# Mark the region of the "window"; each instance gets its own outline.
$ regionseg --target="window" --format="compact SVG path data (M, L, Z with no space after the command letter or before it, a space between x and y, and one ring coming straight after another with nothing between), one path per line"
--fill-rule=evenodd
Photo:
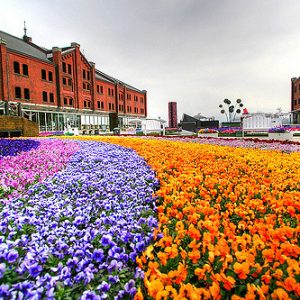
M23 75L28 76L28 65L24 64L23 65Z
M64 105L67 105L68 103L67 98L64 98Z
M91 72L87 71L87 79L90 80L90 73Z
M27 100L31 99L30 98L30 92L28 88L25 88L24 91L24 98Z
M141 114L144 114L144 109L141 108L140 111Z
M14 73L19 74L20 74L20 66L19 62L14 61Z
M100 101L97 101L97 106L99 110L101 106Z
M91 105L91 102L89 101L87 101L88 106L90 109Z
M87 102L88 101L84 100L84 107L87 107Z
M86 89L89 90L90 90L90 84L86 84Z
M108 96L112 95L111 94L111 91L109 87L108 89Z
M100 93L103 94L103 86L100 86Z
M87 71L83 70L83 79L86 79L86 72Z
M140 99L140 103L144 103L144 100L141 96Z
M114 96L114 91L115 90L111 89L111 95Z
M41 72L41 74L42 80L46 80L46 70L42 69Z
M101 109L104 109L104 103L105 102L101 101Z
M297 100L294 100L294 105L297 105Z
M63 85L66 85L66 81L67 81L65 77L63 77Z
M21 97L21 88L19 87L15 87L15 98L20 99Z
M53 74L50 70L48 73L49 82L50 80L52 83L53 79Z
M72 86L72 79L68 79L68 85L71 86Z
M100 93L100 88L98 84L97 87L97 93Z
M72 74L71 66L72 65L68 64L68 73L71 74Z
M110 102L109 104L109 110L113 109L112 108L112 106Z
M300 105L300 97L298 100L298 105Z
M115 108L114 104L112 104L112 110L116 109Z
M51 103L54 103L54 94L52 93L49 94L49 99Z
M63 71L65 74L66 72L66 63L64 62L62 63Z
M72 106L73 106L73 99L71 97L69 100L69 105Z
M42 94L43 98L43 102L47 102L48 101L47 92L44 91Z

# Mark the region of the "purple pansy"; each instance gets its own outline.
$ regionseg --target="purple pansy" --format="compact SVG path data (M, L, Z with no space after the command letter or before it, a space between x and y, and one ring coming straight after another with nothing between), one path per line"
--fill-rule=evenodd
M15 262L19 256L18 251L17 251L13 249L11 250L7 253L6 259L9 264L10 262L10 264Z
M22 293L25 299L32 297L55 299L58 290L63 289L67 294L74 290L81 299L104 299L108 297L119 299L133 294L135 290L136 267L135 259L149 244L153 236L152 230L157 226L155 200L152 196L158 184L153 173L145 161L132 150L113 145L94 142L71 142L51 140L47 145L74 145L74 149L80 149L70 158L65 168L47 165L56 174L33 186L29 186L27 192L22 198L12 196L10 202L0 212L0 226L5 238L0 235L0 257L5 265L9 265L9 261L14 261L13 265L16 281L8 284L8 293ZM55 159L67 162L67 158L56 155ZM13 258L14 251L18 251L19 257ZM29 288L24 292L25 281ZM41 145L45 145L43 140Z

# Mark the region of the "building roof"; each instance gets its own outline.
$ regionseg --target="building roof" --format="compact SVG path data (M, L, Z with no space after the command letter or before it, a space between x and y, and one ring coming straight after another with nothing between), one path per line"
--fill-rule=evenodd
M9 34L0 30L0 39L5 40L7 48L15 52L21 53L42 60L52 63L52 59L53 55L52 51L41 47L31 42L27 42L22 39ZM141 93L145 93L146 91L138 89L134 87L100 71L96 69L96 78L102 80L115 84L122 84L127 88L134 91ZM74 47L70 46L62 47L62 55L68 54L74 50Z
M47 58L45 50L36 45L31 42L26 42L22 39L16 37L2 31L0 31L0 38L6 42L6 44L7 48L13 51L27 55L43 60L50 62Z
M111 77L96 69L96 79L97 79L108 82L114 84L115 82L115 80Z
M108 81L108 82L121 84L125 86L128 89L141 93L145 93L145 91L144 90L140 90L128 84L121 81L120 80L113 77L104 73L103 72L96 69L96 78L102 80Z

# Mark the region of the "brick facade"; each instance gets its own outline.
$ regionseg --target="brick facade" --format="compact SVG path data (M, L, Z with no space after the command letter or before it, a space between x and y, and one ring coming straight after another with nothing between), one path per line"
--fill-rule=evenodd
M75 43L63 48L53 47L50 51L33 44L31 39L26 36L21 39L0 31L0 101L18 102L22 103L22 107L30 118L35 114L41 119L39 112L53 112L50 119L45 114L45 121L39 121L40 125L46 123L48 119L53 123L61 117L53 114L75 114L71 118L82 120L94 120L89 122L93 124L102 117L108 119L109 113L117 113L121 123L126 124L126 120L133 118L145 118L147 114L147 92L133 87L96 69L95 63L91 62L81 53L79 44ZM64 115L63 120L69 119ZM82 121L87 125L88 121Z
M298 78L292 78L291 81L291 109L293 116L293 123L300 123L300 77Z

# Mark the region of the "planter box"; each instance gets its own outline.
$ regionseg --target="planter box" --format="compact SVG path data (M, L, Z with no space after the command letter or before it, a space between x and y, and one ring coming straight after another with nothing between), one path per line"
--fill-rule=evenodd
M217 138L218 137L218 133L198 133L198 137L212 137Z
M293 136L293 132L286 132L282 133L269 133L268 135L269 139L280 140L291 140Z

